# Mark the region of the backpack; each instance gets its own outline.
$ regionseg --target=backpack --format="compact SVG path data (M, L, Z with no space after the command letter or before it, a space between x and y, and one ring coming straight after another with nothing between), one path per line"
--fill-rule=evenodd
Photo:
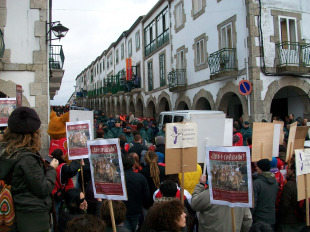
M12 194L11 193L11 186L8 185L3 182L5 181L0 181L0 231L4 231L4 232L13 230L13 228L15 220L15 212Z
M297 217L303 221L306 221L306 201L305 199L297 202L297 206L295 208L294 212ZM310 206L309 208L309 216L310 214ZM310 197L309 199L309 205L310 203Z

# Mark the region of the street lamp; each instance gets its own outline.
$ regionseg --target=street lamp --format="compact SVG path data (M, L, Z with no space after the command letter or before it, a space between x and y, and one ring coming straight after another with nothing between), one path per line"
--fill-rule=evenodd
M54 21L56 22L46 23L51 26L50 27L47 33L47 41L59 39L59 40L65 36L69 30L69 29L64 26L59 22L61 21ZM56 38L52 39L51 40L51 36L50 32L52 31Z

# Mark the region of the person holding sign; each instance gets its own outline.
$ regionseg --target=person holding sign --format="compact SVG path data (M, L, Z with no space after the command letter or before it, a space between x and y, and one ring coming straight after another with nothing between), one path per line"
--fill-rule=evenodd
M276 221L275 214L275 210L276 198L278 190L278 183L273 173L270 172L271 166L269 159L262 159L257 162L257 171L258 175L256 179L255 178L253 183L254 201L254 208L251 208L253 219L253 223L260 221L265 222L269 224L274 228Z
M279 227L283 232L290 231L301 231L306 227L306 223L302 219L297 216L295 212L297 205L297 196L296 173L296 167L295 162L291 162L293 163L290 163L287 169L287 183L284 185L279 206L279 210L278 217Z
M209 187L204 188L207 180L207 175L201 175L199 182L196 186L194 190L192 199L191 204L192 209L196 211L200 212L198 222L199 220L199 232L203 232L208 231L217 232L232 231L232 225L231 210L229 206L223 205L219 205L211 204ZM236 207L234 208L235 216L235 231L248 231L252 224L252 216L249 208Z

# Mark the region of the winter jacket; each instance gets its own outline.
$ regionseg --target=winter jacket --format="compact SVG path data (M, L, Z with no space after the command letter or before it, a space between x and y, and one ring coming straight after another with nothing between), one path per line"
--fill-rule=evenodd
M7 154L5 151L6 143L0 143L0 179L6 179L12 172L12 179L11 183L12 193L15 208L17 228L20 232L29 231L34 231L32 232L48 230L50 226L49 221L49 215L52 205L51 193L54 187L56 176L56 172L53 167L49 166L45 169L45 168L40 155L22 148L18 149L11 154Z
M141 171L140 173L146 178L148 183L150 196L154 196L153 195L153 194L156 190L157 189L150 174L150 166L148 165L146 165ZM165 173L165 167L163 166L158 165L159 170L160 172L159 176L160 182L164 181ZM149 200L146 205L145 208L148 208L153 205L153 201L152 197L150 197Z
M252 137L252 128L248 127L246 128L242 128L240 131L242 135L243 139L243 146L247 146L247 139L250 137Z
M128 216L136 215L142 212L142 207L146 205L149 201L151 197L149 191L149 189L147 181L145 177L139 173L136 173L131 170L124 170L126 186L128 198L128 201L124 201L125 204L127 209L127 216L130 215Z
M165 144L158 144L160 145L156 145L155 153L156 152L160 152L165 155Z
M196 186L194 190L191 205L192 209L199 212L199 232L204 232L208 231L217 232L229 232L233 231L232 227L231 212L231 208L228 206L211 204L210 199L210 192L208 187L206 190L204 185L199 183ZM249 208L234 207L235 223L235 232L248 231L252 224L252 217Z
M197 170L192 172L185 172L184 175L184 189L188 190L190 194L193 194L194 189L197 183L199 183L199 179L202 173L201 165L197 164ZM180 185L182 181L182 176L180 173L178 177L179 177Z
M120 135L124 134L123 129L124 128L118 127L113 127L111 130L112 134L113 132L113 137L115 138L119 138Z
M141 128L139 132L140 132L140 134L141 138L147 141L148 142L149 142L149 138L146 130L144 129L146 128Z
M138 158L141 159L141 154L142 150L147 150L147 148L140 143L136 143L134 142L132 147L129 148L128 153L129 154L132 152L138 153L136 154L140 157Z
M128 144L133 142L134 140L133 134L131 132L130 135L127 135L125 132L124 134Z
M59 225L58 224L59 232L64 232L66 229L67 223L74 218L80 215L82 215L86 213L87 212L79 209L78 209L74 212L70 211L68 207L64 204L64 205L60 213L58 221Z
M276 220L275 215L275 210L276 198L278 190L278 183L274 176L271 172L263 172L257 175L257 179L255 179L253 183L254 201L254 208L251 209L252 214L254 223L260 221L270 224L275 224Z

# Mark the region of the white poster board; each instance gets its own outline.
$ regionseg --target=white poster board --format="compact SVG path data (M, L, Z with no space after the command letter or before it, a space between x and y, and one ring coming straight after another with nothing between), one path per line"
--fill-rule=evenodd
M92 132L91 134L91 129L90 120L85 120L87 121L67 122L66 125L67 142L68 150L68 156L69 160L80 159L88 158L88 154L87 141L93 139Z
M230 207L252 207L253 203L252 198L252 182L251 165L250 150L248 146L222 147L206 146L206 166L208 173L208 179L210 194L210 198L211 204L226 205Z
M0 98L0 127L6 127L8 124L8 119L11 114L16 108L16 98Z
M69 120L70 122L83 121L88 120L90 121L91 129L91 133L94 137L94 113L93 111L75 110L70 110L69 115L70 119Z
M310 173L310 149L296 149L295 151L296 169L296 174L297 176L301 175L308 174Z
M124 172L123 167L121 155L121 150L119 144L119 139L98 139L96 140L88 141L87 145L88 147L91 172L92 183L94 192L94 197L97 198L112 200L127 200L127 194L125 184Z
M182 148L197 147L197 123L189 122L185 122L187 123L167 123L166 126L166 149L178 148Z
M224 142L223 146L232 146L233 136L233 119L231 118L226 118L225 121L224 138Z

